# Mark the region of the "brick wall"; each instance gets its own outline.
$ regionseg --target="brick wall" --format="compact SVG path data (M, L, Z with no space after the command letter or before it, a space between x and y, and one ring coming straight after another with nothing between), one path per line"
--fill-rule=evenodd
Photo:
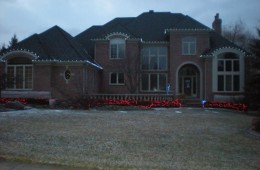
M99 79L98 70L89 65L85 65L79 64L75 65L69 64L50 65L36 64L34 66L34 70L33 91L50 91L52 98L65 98L78 97L87 94L98 93L99 86ZM71 72L71 77L68 81L64 77L64 73L68 68Z
M208 74L207 77L206 82L204 82L205 78L204 70L205 68L205 60L199 57L202 52L209 48L209 33L207 32L202 32L196 31L192 32L184 31L172 31L170 34L169 56L169 61L168 59L169 65L169 78L170 82L174 87L178 86L177 78L179 69L186 64L190 64L195 65L197 69L201 71L200 74L200 97L203 97L205 92L204 87L204 83L211 84L211 78ZM196 37L196 55L183 55L182 52L182 38L186 36L192 36Z
M38 91L51 91L51 80L50 82L51 74L51 65L47 65L35 64L33 66L33 90Z
M139 65L139 54L140 49L139 48L139 43L136 41L126 41L126 55L124 59L110 59L109 56L109 41L97 41L95 45L95 59L103 68L103 70L100 76L100 92L103 93L110 93L115 94L130 93L129 88L127 85L128 81L128 76L127 78L125 73L125 84L126 85L110 85L109 83L110 73L115 72L124 72L124 73L131 71L136 70L136 66Z

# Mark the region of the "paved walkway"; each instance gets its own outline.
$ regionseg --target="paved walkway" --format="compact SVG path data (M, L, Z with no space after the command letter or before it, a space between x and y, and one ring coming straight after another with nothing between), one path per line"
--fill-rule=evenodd
M73 168L62 166L51 165L37 164L24 163L12 161L0 160L0 170L82 170L84 169Z

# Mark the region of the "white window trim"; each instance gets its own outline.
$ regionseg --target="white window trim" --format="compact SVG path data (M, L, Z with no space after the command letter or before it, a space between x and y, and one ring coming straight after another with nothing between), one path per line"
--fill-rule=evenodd
M159 75L165 75L166 79L166 82L165 87L166 87L168 80L167 81L168 77L167 79L167 73L144 73L141 75L148 74L149 75L148 78L148 90L143 90L142 85L142 80L140 83L140 89L141 87L140 91L143 92L166 92L166 90L159 90L159 89L156 91L150 89L150 85L151 81L150 80L151 76L150 75L152 74L156 74L157 76L157 87L159 87Z
M218 93L240 93L244 92L244 76L245 78L244 53L241 51L236 49L230 48L223 48L218 50L213 54L212 69L212 91ZM240 81L240 87L239 91L222 91L218 91L218 75L222 75L221 72L218 72L218 61L221 60L225 60L223 59L219 59L218 56L223 53L234 53L237 55L238 59L226 59L229 60L239 60L239 71L234 74L228 74L232 72L229 72L224 75L239 75ZM233 86L232 89L233 90Z
M185 36L187 37L183 37L182 40L182 55L196 55L197 53L197 38L193 36ZM194 53L191 53L191 45L194 44L195 45L195 49ZM184 44L187 44L188 46L188 51L189 52L185 53L186 52L184 48ZM184 40L188 38L194 38L195 42L191 41L193 42L189 41Z
M185 62L184 62L178 66L176 70L178 70L175 73L175 77L176 85L175 87L176 95L183 95L179 93L179 72L182 67L188 64L190 64L196 66L196 67L198 70L199 71L198 74L200 80L199 81L199 89L200 93L197 92L197 94L199 94L201 100L202 98L202 96L203 88L207 88L205 87L203 87L203 79L206 77L203 75L202 68L196 63L191 61L187 61ZM206 83L205 84L206 86Z
M34 73L33 69L33 65L31 64L20 64L22 65L17 64L7 64L6 67L6 74L7 72L8 67L14 67L14 76L16 76L16 67L20 67L22 66L23 68L23 80L25 80L25 67L29 67L28 66L32 67L32 81L31 79L32 83L32 88L25 88L25 81L23 81L23 88L16 88L16 83L14 83L14 88L8 88L8 87L5 89L10 90L18 90L16 91L23 90L27 90L29 91L33 89L33 83L34 85L33 80L33 71Z
M109 59L112 60L120 60L125 58L126 50L126 46L125 39L123 38L112 38L114 39L110 39L109 50ZM116 58L112 58L111 53L111 47L112 45L116 45L117 49L117 53L115 54L117 54ZM123 44L124 48L124 53L122 58L119 57L119 50L118 46Z
M116 85L125 85L125 74L121 72L112 72L110 73L109 74L109 85L113 85L111 86ZM117 78L116 83L112 83L111 80L111 76L112 74L116 74L117 75L116 78L116 80ZM124 83L119 83L119 74L123 74L124 76Z
M160 48L163 46L159 46L157 47L145 47L143 48L148 48L149 50L148 55L143 55L140 57L148 57L149 62L148 64L149 68L151 64L151 57L155 57L154 56L156 57L158 66L159 66L160 57L165 57L166 61L166 65L165 69L149 69L151 68L146 69L142 69L142 62L141 65L141 70L144 71L167 71L168 69L168 49L166 55L161 55L159 52L159 48ZM151 52L150 48L156 48L156 55L152 55ZM165 48L167 49L167 47L164 47Z

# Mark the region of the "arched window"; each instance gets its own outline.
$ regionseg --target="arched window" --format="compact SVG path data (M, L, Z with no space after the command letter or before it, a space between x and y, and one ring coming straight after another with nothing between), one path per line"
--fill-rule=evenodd
M7 89L22 90L31 90L32 88L32 77L33 79L32 72L32 60L28 58L24 57L14 57L7 60L6 70L7 76Z
M121 59L125 57L125 40L121 38L114 38L110 40L110 59Z
M222 92L236 92L240 91L241 86L240 83L241 76L240 72L241 70L240 65L240 61L238 56L234 53L227 52L225 53L219 54L217 58L217 91Z

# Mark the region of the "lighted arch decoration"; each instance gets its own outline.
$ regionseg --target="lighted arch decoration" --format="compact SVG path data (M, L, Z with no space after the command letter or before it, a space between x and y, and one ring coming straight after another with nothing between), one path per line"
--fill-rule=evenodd
M8 60L16 57L15 54L25 54L27 55L23 57L28 58L32 60L33 61L37 60L39 57L37 54L32 52L28 50L22 49L18 49L20 50L12 50L5 53L4 54L1 59L1 60L5 62L6 61Z
M212 52L212 56L215 57L222 53L226 53L228 52L238 54L240 56L244 56L246 55L245 52L237 48L229 47L221 47L223 48L219 48L215 50Z
M199 95L201 99L202 97L202 92L203 92L202 88L202 84L203 76L202 71L200 67L197 63L191 61L187 61L185 62L184 62L177 67L175 75L176 76L175 81L176 83L175 88L176 94L179 94L179 73L181 69L182 68L186 65L191 65L195 67L196 67L197 70L198 68L200 78L199 83L200 87L200 91Z
M113 32L108 34L104 37L108 40L115 38L119 38L128 39L130 36L127 34L120 32Z

